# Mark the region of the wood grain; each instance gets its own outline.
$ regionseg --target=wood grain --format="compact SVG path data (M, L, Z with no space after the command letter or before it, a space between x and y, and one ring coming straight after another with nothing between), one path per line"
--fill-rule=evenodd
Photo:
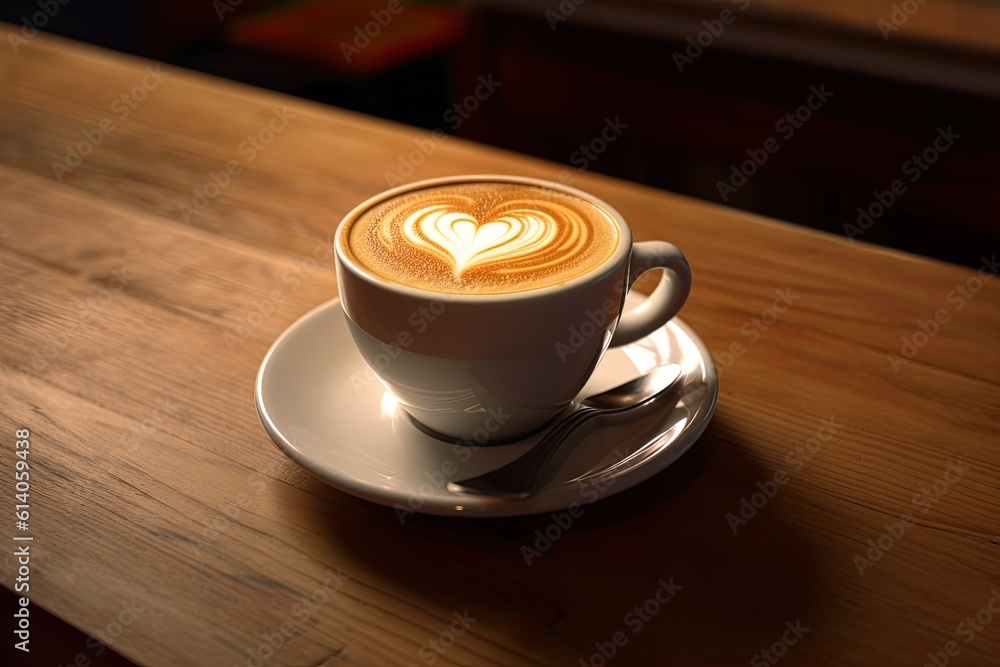
M32 429L33 601L142 665L246 665L258 650L270 665L455 665L578 665L623 631L613 664L745 665L799 619L808 629L781 664L922 664L952 640L961 650L954 664L986 665L1000 653L1000 620L986 626L967 644L957 626L985 606L999 583L1000 280L984 280L974 297L958 301L953 290L975 277L969 270L833 237L628 183L574 171L574 184L608 200L630 220L638 239L667 238L686 251L696 284L681 316L704 338L720 365L721 391L717 414L705 436L679 463L640 486L590 506L541 558L526 567L520 549L553 522L549 516L471 522L418 516L401 525L393 512L328 488L283 458L262 430L253 407L253 381L262 357L275 337L304 312L337 294L328 237L341 216L362 199L386 188L386 177L422 143L435 148L406 180L461 173L512 173L556 179L563 167L450 138L435 144L428 133L174 69L123 119L111 109L116 97L141 84L150 63L40 35L15 53L0 49L0 432L3 489L12 487L14 429ZM106 117L116 126L78 167L58 181L52 165ZM789 480L734 536L726 517L779 471ZM950 320L896 371L887 357L940 309ZM184 218L181 209L232 159L243 167L201 213ZM855 560L906 512L916 521L860 576ZM636 632L628 614L672 579L683 588ZM277 107L294 118L250 161L238 145L267 125ZM756 337L752 318L764 317L778 290L791 290L793 305ZM821 419L833 420L838 430L800 467L794 452L820 433ZM456 613L477 619L441 654L427 644L449 632ZM124 628L115 625L125 604L140 610ZM950 463L961 459L963 475L945 483ZM6 562L3 585L14 587Z

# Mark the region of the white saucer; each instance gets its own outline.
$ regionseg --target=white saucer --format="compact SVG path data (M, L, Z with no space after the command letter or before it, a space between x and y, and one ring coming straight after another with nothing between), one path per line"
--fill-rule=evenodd
M542 513L590 503L638 484L676 461L703 433L714 411L718 390L717 373L708 349L689 327L676 318L646 338L623 347L610 349L581 393L580 399L626 382L657 365L673 363L681 365L680 390L674 397L633 416L592 420L592 426L575 434L577 445L545 489L523 500L487 495L458 495L447 490L447 482L481 474L507 463L531 447L539 436L507 445L485 446L474 450L435 439L417 428L380 383L373 381L350 336L338 298L307 313L278 337L261 364L255 388L256 407L263 425L278 447L298 464L334 488L395 509L402 520L412 512L454 516L495 517ZM627 308L640 304L646 297L637 293L628 297Z

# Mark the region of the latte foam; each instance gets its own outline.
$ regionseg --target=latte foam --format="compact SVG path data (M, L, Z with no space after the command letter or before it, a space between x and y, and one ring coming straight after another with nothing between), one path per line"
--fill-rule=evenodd
M620 243L620 230L613 216L596 204L561 191L533 185L501 182L473 182L441 185L408 192L383 201L366 210L342 230L342 244L355 261L370 272L389 281L438 292L480 294L497 294L525 291L562 284L595 268L611 256Z

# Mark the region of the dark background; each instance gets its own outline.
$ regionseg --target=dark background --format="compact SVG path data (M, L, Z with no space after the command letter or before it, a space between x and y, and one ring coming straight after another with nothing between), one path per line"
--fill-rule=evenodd
M842 235L858 218L858 207L869 207L897 178L907 188L859 238L973 267L1000 249L1000 224L994 205L1000 193L1000 10L996 4L969 0L924 5L885 40L875 22L891 15L893 2L850 0L838 6L854 20L839 20L795 8L795 0L751 0L707 2L589 1L400 2L398 14L386 14L389 0L304 2L291 0L179 0L171 2L108 0L4 0L0 8L4 49L36 29L425 128L435 129L565 164L570 178L581 167ZM33 607L34 637L61 637L32 647L34 663L104 665L128 664L110 651L101 653L40 609ZM780 147L724 203L717 184L772 136ZM776 131L775 122L805 103L813 86L834 93L790 138ZM940 128L950 128L961 137L913 182L903 164L931 146ZM471 99L482 77L502 83L486 100ZM965 27L957 30L937 18L938 6L958 13ZM727 8L735 18L718 33L720 16ZM679 71L675 53L694 55ZM3 588L4 607L13 610L14 596ZM687 41L700 36L707 44L700 52ZM600 139L609 122L621 129ZM464 104L463 116L445 115ZM592 145L592 159L580 149Z
M796 0L722 0L717 2L587 1L400 2L390 14L388 0L181 0L169 3L79 0L7 0L0 11L0 19L42 30L429 129L435 129L566 164L570 176L580 167L843 235L897 178L907 187L867 229L854 229L856 238L974 267L1000 246L1000 224L994 211L1000 168L1000 37L967 39L961 30L937 30L930 3L884 39L874 18L890 19L893 3L869 3L870 20L847 23L786 8ZM814 85L834 93L791 137L776 131L775 123L805 103ZM950 128L961 137L913 182L904 164L931 146L940 128ZM722 199L719 181L731 182L732 171L773 136L779 148L761 166L745 164L746 183ZM475 92L480 75L502 83L485 101L469 99L461 123L446 112ZM969 8L965 20L1000 25L997 5L961 0L951 4ZM602 147L601 130L616 119L627 127ZM676 58L694 54L679 72ZM586 157L581 147L604 148ZM729 25L718 21L727 8ZM690 45L700 34L702 49Z

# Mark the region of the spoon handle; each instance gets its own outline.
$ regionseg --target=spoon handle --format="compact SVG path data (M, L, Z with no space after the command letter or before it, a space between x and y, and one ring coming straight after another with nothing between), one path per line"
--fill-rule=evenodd
M528 497L535 491L539 476L560 449L567 452L571 449L561 447L571 432L597 414L605 411L586 406L582 406L575 411L549 428L538 442L530 451L530 455L522 456L503 466L483 475L454 482L449 482L448 489L454 493L481 494L499 495L520 498Z

